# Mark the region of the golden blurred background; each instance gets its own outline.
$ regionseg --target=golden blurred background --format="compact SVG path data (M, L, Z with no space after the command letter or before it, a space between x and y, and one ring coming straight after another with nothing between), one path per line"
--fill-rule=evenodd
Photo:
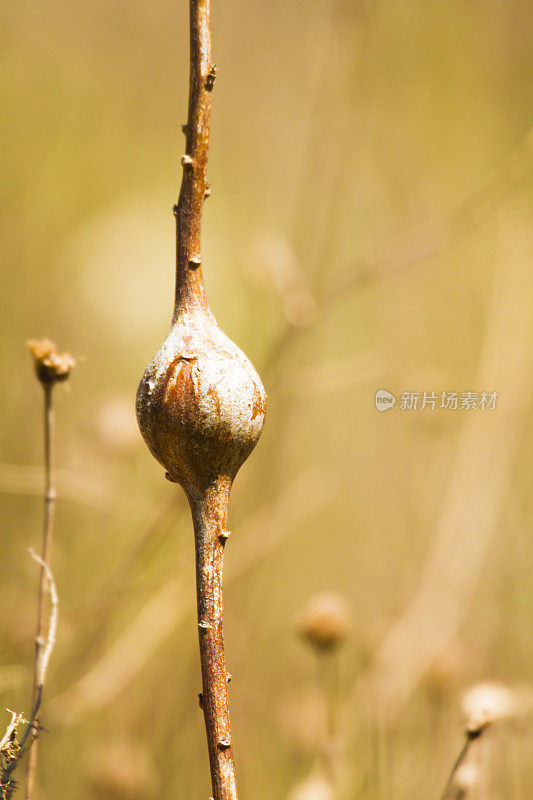
M514 693L519 712L486 734L468 763L476 778L461 796L490 800L525 800L533 791L528 686L533 686L532 417L533 173L533 5L527 0L340 0L213 2L213 36L218 75L214 92L209 174L212 189L203 220L204 275L211 305L221 326L253 360L269 393L269 413L261 443L236 479L225 568L225 628L234 742L242 800L426 800L438 797L462 740L461 697L478 682ZM188 80L187 2L21 0L1 3L2 126L1 294L3 299L0 493L4 556L0 565L0 707L29 710L38 572L26 549L39 546L42 511L42 391L34 375L25 340L46 335L82 360L67 384L55 389L58 504L52 565L60 597L59 633L45 691L38 771L38 798L208 799L210 790L203 722L197 700L200 683L196 636L192 529L183 493L167 482L137 433L133 407L138 379L167 332L173 296L173 205L178 194ZM316 652L294 629L309 597L326 592L342 597L350 620L346 641L335 653ZM495 410L401 409L404 392L498 391ZM373 397L379 388L396 395L396 408L378 414ZM335 779L323 775L335 760Z

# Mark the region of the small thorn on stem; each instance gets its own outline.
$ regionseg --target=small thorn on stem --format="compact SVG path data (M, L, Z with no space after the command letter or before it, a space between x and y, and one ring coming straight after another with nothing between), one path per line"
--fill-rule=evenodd
M201 265L201 258L198 256L191 256L188 260L189 269L194 270L198 269Z
M223 531L219 533L219 539L224 545L226 541L227 541L231 534L231 532L229 531Z
M232 678L232 674L228 672L226 672L226 682L229 684L231 682Z
M209 623L205 621L202 621L198 623L198 627L201 629L206 630L210 630L211 627Z
M210 182L206 181L206 184L204 192L204 199L208 198L211 194Z
M186 154L181 157L181 163L184 168L191 167L193 166L194 162L192 158L187 154Z
M166 472L165 475L165 479L169 481L169 482L176 483L175 479L171 476L169 472Z
M188 131L187 126L187 124L186 123L181 125L181 129L182 133L186 136Z
M214 85L217 74L217 68L215 64L210 66L210 70L206 79L205 86L206 90L210 92L213 90Z
M226 738L219 740L217 745L220 750L225 750L231 747L231 741L229 737L226 737Z
M175 203L172 207L172 208L173 213L176 217L178 213L178 205L176 204Z
M203 708L203 695L202 693L198 693L198 700L200 708Z

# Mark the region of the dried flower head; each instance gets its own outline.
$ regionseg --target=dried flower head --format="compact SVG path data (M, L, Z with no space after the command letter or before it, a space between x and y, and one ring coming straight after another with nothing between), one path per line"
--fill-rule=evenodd
M331 783L323 777L319 775L311 775L296 785L289 794L289 800L333 800L333 789Z
M530 687L521 687L513 688L497 682L485 682L473 686L465 692L462 698L461 705L466 722L467 733L473 738L480 735L487 727L495 722L507 720L511 721L525 716L532 711L533 703L532 693Z
M297 630L301 637L314 647L322 651L332 650L338 647L345 640L350 624L350 617L346 603L342 597L334 594L319 594L311 598L308 602L297 621Z
M66 380L69 376L71 370L75 367L77 362L75 358L68 353L58 353L56 345L53 341L46 339L34 339L27 342L31 355L32 355L37 376L40 382L44 385Z

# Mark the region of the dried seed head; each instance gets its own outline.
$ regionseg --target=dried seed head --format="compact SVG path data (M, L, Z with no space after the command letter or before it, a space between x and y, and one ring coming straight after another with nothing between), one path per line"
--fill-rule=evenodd
M35 340L29 340L27 343L34 361L35 370L39 381L43 384L53 384L67 379L71 371L76 365L77 361L73 356L68 353L58 353L56 345L53 341L46 339Z
M515 721L526 716L533 710L533 697L531 689L527 687L512 688L498 682L487 682L474 685L464 693L461 702L462 711L466 721L466 732L473 738L477 737L490 725L499 721Z
M313 646L321 651L332 650L341 645L347 635L350 624L350 617L346 603L342 597L334 594L320 594L311 598L308 602L297 621L297 630L301 637Z

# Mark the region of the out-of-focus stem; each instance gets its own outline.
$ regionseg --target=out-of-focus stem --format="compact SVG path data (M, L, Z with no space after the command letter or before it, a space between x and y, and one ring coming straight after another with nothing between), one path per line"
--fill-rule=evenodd
M480 736L480 732L473 733L467 730L465 740L461 749L455 761L447 781L441 794L438 800L446 800L449 794L458 771L463 763L470 749L473 742Z
M337 784L339 776L339 753L337 708L339 675L338 670L339 664L337 651L331 652L318 652L317 657L318 681L324 701L325 712L323 734L320 751L320 758L322 762L325 774L333 786Z

